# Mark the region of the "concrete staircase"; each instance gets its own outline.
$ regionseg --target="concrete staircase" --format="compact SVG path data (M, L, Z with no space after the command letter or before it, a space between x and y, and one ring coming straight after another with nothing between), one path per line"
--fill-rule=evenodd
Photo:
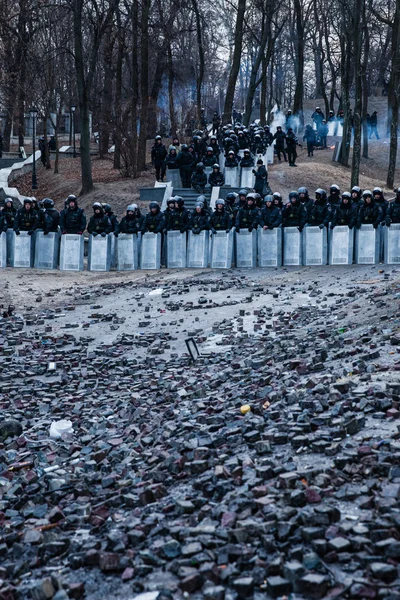
M197 198L200 194L194 190L189 188L174 188L172 196L180 196L184 199L185 203L185 207L189 209L194 209ZM210 193L210 189L206 189L204 195L207 199L207 203L210 204L210 199L211 195Z

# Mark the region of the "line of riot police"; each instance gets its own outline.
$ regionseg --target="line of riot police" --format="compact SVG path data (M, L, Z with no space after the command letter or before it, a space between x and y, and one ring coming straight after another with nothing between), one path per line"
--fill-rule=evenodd
M17 235L22 231L27 231L30 236L38 229L45 234L59 231L63 234L83 234L86 228L89 234L105 236L112 232L117 238L120 233L166 233L178 230L182 233L191 230L195 235L206 229L214 234L220 231L228 231L234 226L238 232L242 228L251 231L256 228L272 229L279 226L296 227L301 231L307 225L333 228L338 225L346 225L350 228L360 228L362 224L372 224L376 229L381 224L390 227L391 223L400 223L400 187L396 191L395 198L389 202L384 198L382 189L377 187L372 190L362 190L356 186L350 191L341 193L339 187L333 183L328 193L320 187L315 191L315 199L311 198L307 189L303 187L289 193L288 200L284 205L281 193L266 194L263 199L259 193L242 189L239 193L229 192L225 199L217 198L213 212L208 206L204 195L198 197L193 212L186 208L184 199L178 196L169 198L164 213L157 202L150 202L148 214L143 214L137 204L129 204L120 222L109 204L93 203L93 214L88 221L75 196L71 195L65 200L65 208L59 213L54 207L54 202L48 198L39 203L34 199L25 197L22 208L17 210L12 199L7 198L3 209L0 213L0 233L12 228Z

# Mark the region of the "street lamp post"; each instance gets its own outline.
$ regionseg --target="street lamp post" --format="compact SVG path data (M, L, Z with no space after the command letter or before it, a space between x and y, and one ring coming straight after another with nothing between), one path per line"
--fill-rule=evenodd
M38 110L33 106L30 110L30 115L32 119L32 141L33 151L32 155L33 159L32 168L32 190L37 190L38 188L36 173L35 149L36 135L36 123Z
M71 122L72 126L73 144L73 158L76 158L76 151L75 132L75 115L76 107L75 105L71 105L71 109L72 117Z

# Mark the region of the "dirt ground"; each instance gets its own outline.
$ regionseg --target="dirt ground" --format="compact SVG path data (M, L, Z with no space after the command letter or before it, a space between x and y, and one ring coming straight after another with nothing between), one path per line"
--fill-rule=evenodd
M351 168L346 168L332 160L336 138L328 137L328 150L315 150L314 158L308 158L306 148L298 148L297 168L290 168L287 163L275 163L269 167L269 182L273 192L278 191L284 196L301 186L306 186L312 194L319 186L327 190L331 184L336 183L344 191L350 189ZM118 170L114 169L112 159L93 158L93 176L95 187L91 193L81 198L80 205L88 210L95 201L111 203L115 212L119 217L123 215L127 204L138 201L140 187L153 187L155 179L154 171L150 163L150 152L152 141L147 142L147 155L148 161L147 170L136 180L122 178ZM389 140L386 136L385 118L386 114L386 98L375 97L370 99L369 110L378 110L378 117L380 140L369 140L369 159L362 159L360 173L360 187L366 189L379 186L383 188L388 199L392 198L394 193L385 186L389 152ZM40 165L38 171L38 182L39 188L36 194L38 198L50 197L54 199L58 209L63 208L63 201L70 193L78 195L81 187L80 176L80 159L64 158L60 162L60 173L55 176L52 169L47 171ZM15 184L21 194L32 195L31 186L31 175L27 174L17 180ZM323 107L322 100L307 100L305 104L305 122L311 121L311 114L317 104Z

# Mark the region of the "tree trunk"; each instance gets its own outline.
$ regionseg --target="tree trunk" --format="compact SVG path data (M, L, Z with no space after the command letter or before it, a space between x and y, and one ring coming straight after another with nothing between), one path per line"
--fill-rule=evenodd
M46 170L47 170L51 169L50 154L50 152L48 140L48 134L47 129L48 125L48 121L50 117L49 111L46 111L44 118L43 134L44 136L45 149L46 165L45 164Z
M295 61L296 83L293 104L293 114L299 118L300 124L300 130L302 130L304 126L303 99L304 93L304 26L302 10L301 0L294 0L294 7L296 23L295 36L295 42L296 56Z
M132 95L131 106L131 131L132 129L131 142L132 170L132 178L138 178L138 155L137 157L138 143L137 121L138 117L138 89L139 85L138 70L138 41L137 43L139 29L138 22L138 0L133 0L132 7L132 29L133 33L132 48L132 87L131 91Z
M146 159L148 123L148 114L149 106L148 91L149 83L148 79L149 63L149 46L148 29L150 4L151 0L143 0L141 6L141 21L140 32L141 38L140 49L141 61L140 84L141 98L140 127L138 153L138 171L146 170Z
M108 155L112 118L113 94L113 81L115 73L115 67L113 63L113 51L115 40L115 36L111 34L111 29L106 34L103 55L103 60L104 82L101 100L100 122L99 133L99 155L101 159Z
M393 188L395 178L398 147L399 106L400 98L400 0L396 0L396 8L392 26L391 66L391 75L389 83L388 96L388 108L391 112L390 129L390 143L389 164L387 178L387 183L388 187Z
M234 49L231 68L229 76L225 101L222 122L224 125L231 121L235 89L236 84L239 71L242 52L243 32L243 27L246 4L246 0L238 0L238 8L236 20L234 39Z
M3 145L5 153L10 151L10 143L12 130L13 118L13 108L7 106L7 110L4 129L3 134L3 140L4 138Z
M174 78L173 65L171 44L168 44L167 54L168 58L168 88L169 108L171 128L171 136L172 138L176 136L177 125L176 120L175 110L174 103L173 84Z
M359 184L359 175L361 152L361 126L362 104L362 69L361 62L362 40L365 10L363 8L364 4L363 0L355 0L354 5L354 24L360 18L361 24L354 28L353 36L354 44L355 81L355 94L354 117L354 137L352 161L351 187L355 186Z
M342 165L347 167L349 159L351 134L350 100L351 74L351 66L352 54L351 37L347 29L346 15L342 14L340 39L341 53L341 78L342 100L342 107L344 112L343 131L340 157Z
M262 81L263 75L262 73L261 79L257 81L258 74L262 60L267 60L267 66L270 58L264 56L268 37L270 37L271 32L270 21L264 14L263 18L261 34L261 38L255 59L252 65L248 86L245 107L245 113L243 122L246 127L248 126L250 122L253 105L254 96L259 84Z
M204 68L205 64L203 43L201 18L197 2L197 0L192 0L192 3L194 14L195 12L197 41L199 58L199 66L198 75L196 79L196 95L197 117L199 123L201 123L202 115L202 96L201 94L204 76Z
M85 79L85 70L83 50L83 33L82 20L83 4L84 0L74 0L74 34L75 64L76 78L79 102L80 134L81 177L82 181L81 195L88 193L93 189L92 166L90 152L90 123L89 96Z
M116 131L114 155L113 160L113 168L117 169L121 169L121 142L122 120L122 74L124 54L125 47L124 38L124 33L121 29L120 19L118 16L118 25L119 29L118 38L118 49L116 71L115 102L115 115L114 115Z
M362 158L368 159L368 130L367 123L368 101L368 90L367 73L368 59L370 47L370 40L367 20L364 17L364 38L363 59L361 67L362 87L362 122L363 144Z
M268 83L267 79L268 65L265 57L263 57L262 62L262 78L260 100L260 124L264 127L267 123L267 87Z
M149 102L148 125L148 135L156 136L158 124L157 103L162 86L162 78L165 70L166 62L165 58L166 50L164 48L158 53L156 67L150 94Z

